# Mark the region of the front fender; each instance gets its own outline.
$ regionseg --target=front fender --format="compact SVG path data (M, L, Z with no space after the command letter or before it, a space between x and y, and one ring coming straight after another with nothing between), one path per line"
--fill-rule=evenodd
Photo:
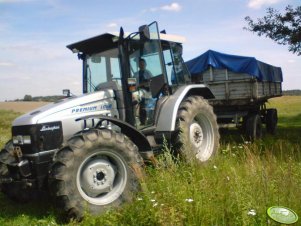
M136 144L140 152L145 152L150 151L152 150L150 145L146 137L139 131L136 128L129 124L123 121L116 118L102 115L91 115L89 116L83 117L75 120L77 121L89 119L93 119L92 118L100 120L95 127L99 127L103 121L107 121L119 127L120 127L122 133L129 137L132 141L132 142Z

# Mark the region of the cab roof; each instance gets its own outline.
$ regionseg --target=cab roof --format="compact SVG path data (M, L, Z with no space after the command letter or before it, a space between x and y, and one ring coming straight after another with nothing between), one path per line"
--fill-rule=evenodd
M81 52L87 54L91 54L108 50L114 48L116 48L118 44L118 38L119 36L117 32L115 33L105 33L91 38L74 43L67 46L72 52L76 53ZM185 38L184 37L175 35L165 34L160 33L160 40L170 42L181 43L185 42ZM126 38L130 33L125 33Z

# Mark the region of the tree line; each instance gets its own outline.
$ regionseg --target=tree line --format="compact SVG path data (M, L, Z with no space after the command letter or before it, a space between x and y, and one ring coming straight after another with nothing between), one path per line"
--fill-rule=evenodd
M65 97L61 95L45 96L39 96L33 97L30 95L26 94L23 99L17 99L14 101L35 101L50 102L54 102L62 99L65 98Z

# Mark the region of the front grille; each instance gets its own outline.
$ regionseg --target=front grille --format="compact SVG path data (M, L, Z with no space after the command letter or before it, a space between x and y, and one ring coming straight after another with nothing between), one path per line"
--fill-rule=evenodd
M26 144L18 145L21 147L23 155L24 154L34 154L43 151L51 150L56 149L60 147L63 141L62 123L60 122L50 122L52 123L47 123L31 125L19 126L13 126L12 129L12 136L27 136L29 135L31 139L31 144Z

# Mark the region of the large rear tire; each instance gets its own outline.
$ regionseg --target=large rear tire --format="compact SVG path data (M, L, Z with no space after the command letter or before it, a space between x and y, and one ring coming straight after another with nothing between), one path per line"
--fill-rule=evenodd
M68 145L59 151L56 155L50 178L50 189L63 209L65 210L69 218L80 220L86 211L93 215L97 215L113 207L117 207L123 203L132 199L133 193L137 191L139 187L138 179L142 176L142 167L143 161L136 146L124 135L106 129L100 130L94 129L74 137L69 140Z
M189 161L196 159L201 162L204 162L208 160L217 153L219 146L219 134L217 120L212 108L206 100L199 96L190 96L185 99L180 105L177 116L177 122L178 132L175 144L178 153L182 156Z

